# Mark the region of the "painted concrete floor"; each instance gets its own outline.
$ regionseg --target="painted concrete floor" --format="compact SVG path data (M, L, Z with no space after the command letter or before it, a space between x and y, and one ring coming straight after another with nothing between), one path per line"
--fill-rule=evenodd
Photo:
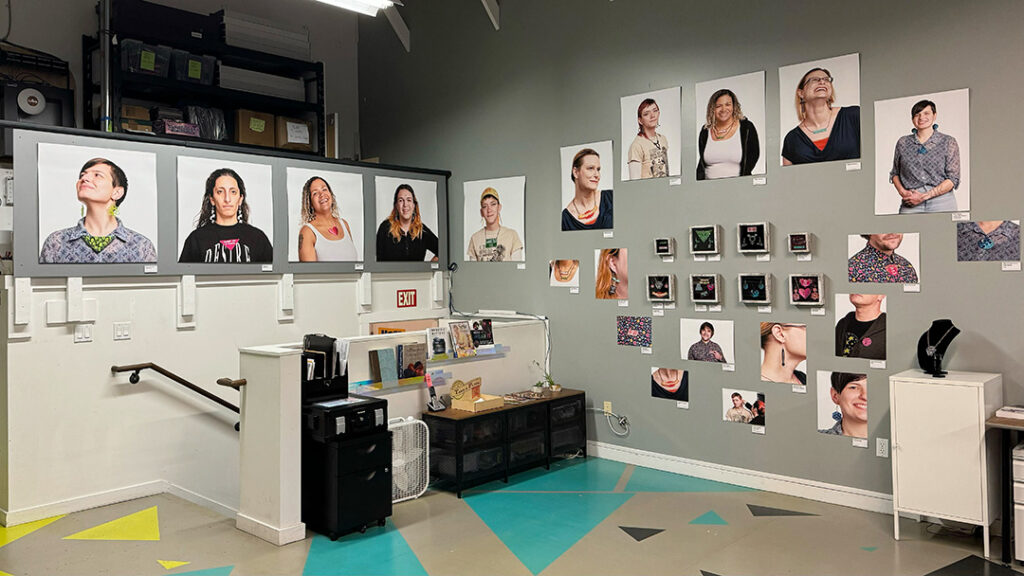
M316 534L279 548L235 529L234 520L168 494L158 495L8 529L0 528L0 576L152 575L229 576L267 575L342 576L456 576L683 575L706 576L808 575L995 576L1020 574L999 564L981 559L981 537L959 535L929 524L901 521L901 542L893 541L891 516L851 509L588 457L513 476L509 484L497 482L466 491L462 500L449 493L430 490L422 498L398 504L386 526L332 541ZM998 555L998 538L991 549Z

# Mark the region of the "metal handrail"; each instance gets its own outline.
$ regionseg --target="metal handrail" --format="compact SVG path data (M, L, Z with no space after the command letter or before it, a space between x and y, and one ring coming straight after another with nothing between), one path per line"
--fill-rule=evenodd
M111 366L111 373L132 372L128 382L136 385L140 380L139 374L142 370L149 369L153 370L175 382L207 398L236 413L240 413L239 407L201 388L179 376L154 363L143 363L123 366ZM220 378L216 383L237 389L246 383L245 379L235 380Z

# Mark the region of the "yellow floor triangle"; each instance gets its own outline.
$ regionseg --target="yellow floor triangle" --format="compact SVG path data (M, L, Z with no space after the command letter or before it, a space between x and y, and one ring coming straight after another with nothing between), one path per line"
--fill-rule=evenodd
M149 508L96 526L66 537L63 539L90 540L153 541L160 541L157 505Z
M170 570L182 566L186 565L191 563L188 561L175 561L161 560L157 560L158 563L162 565L165 569Z
M0 571L0 576L15 576L11 574L3 571Z
M53 522L65 516L60 515L49 518L22 524L8 528L0 526L0 547L10 543ZM1 572L0 576L3 576Z

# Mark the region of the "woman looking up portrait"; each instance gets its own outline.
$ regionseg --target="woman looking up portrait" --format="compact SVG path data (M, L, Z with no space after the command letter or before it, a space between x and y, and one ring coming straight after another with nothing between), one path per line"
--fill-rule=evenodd
M782 150L783 165L789 165L860 158L860 106L834 107L835 97L834 79L827 69L816 67L805 73L798 84L795 93L795 105L799 123L785 135Z

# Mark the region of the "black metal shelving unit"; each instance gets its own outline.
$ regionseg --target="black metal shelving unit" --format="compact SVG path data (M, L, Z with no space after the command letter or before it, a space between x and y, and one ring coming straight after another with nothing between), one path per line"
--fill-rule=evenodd
M235 109L247 109L306 120L313 123L315 146L313 155L324 157L326 149L326 116L324 106L324 67L322 62L309 62L227 45L223 40L223 27L217 14L206 16L136 0L111 0L113 5L109 33L99 32L96 37L82 36L84 82L83 103L87 128L102 129L102 119L93 115L97 101L103 97L98 73L93 66L93 53L100 50L102 41L111 43L110 78L111 123L115 131L120 131L121 102L125 97L174 106L195 105L219 108L224 111L226 130L229 135L234 133ZM219 87L219 78L215 76L213 86L121 70L120 42L127 39L137 40L147 44L168 46L195 54L216 57L222 64L301 80L306 87L304 101L264 95ZM208 30L203 38L193 38L183 34L177 42L169 42L166 35L151 33L153 21L172 19L175 13L183 13L182 18L200 21ZM192 141L229 143L233 142L191 138Z

